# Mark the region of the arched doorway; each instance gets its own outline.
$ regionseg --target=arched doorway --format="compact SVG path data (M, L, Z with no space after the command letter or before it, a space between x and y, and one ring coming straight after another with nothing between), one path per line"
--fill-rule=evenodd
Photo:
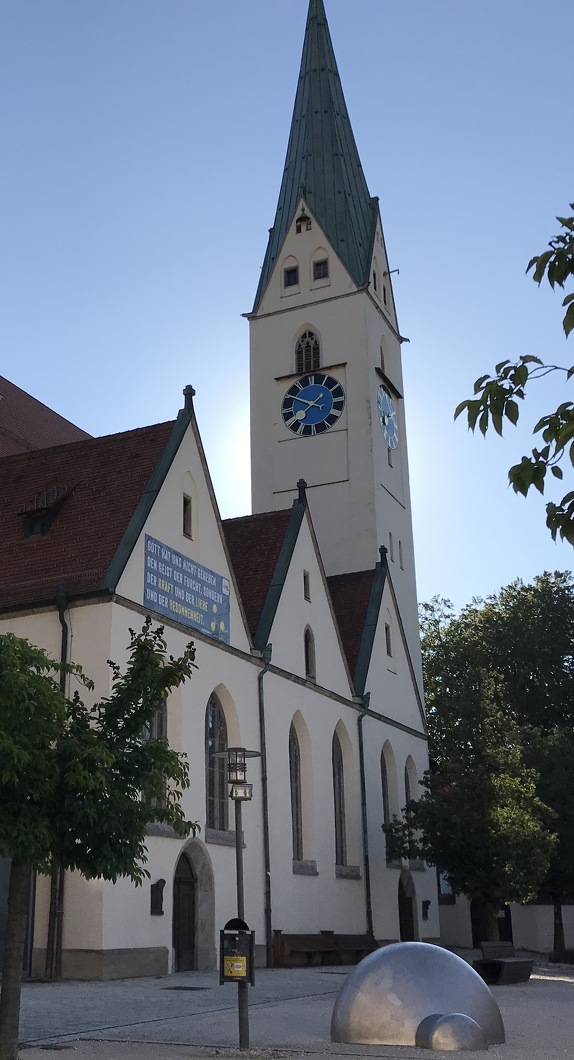
M176 865L173 884L173 905L172 932L174 956L173 968L174 972L196 970L212 970L216 968L215 909L214 881L212 864L207 849L201 840L195 838L190 840L181 853Z
M183 853L180 857L177 864L174 878L173 897L173 928L174 972L194 970L196 966L195 962L196 916L196 877L188 857Z
M416 892L411 875L403 869L400 876L398 886L398 901L399 921L400 941L415 941L417 938L417 931L415 905Z

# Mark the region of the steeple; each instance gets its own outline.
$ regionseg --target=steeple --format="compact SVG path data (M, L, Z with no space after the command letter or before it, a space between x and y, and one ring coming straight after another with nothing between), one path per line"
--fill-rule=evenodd
M368 283L378 211L378 200L370 196L362 169L345 102L322 0L310 0L300 72L283 177L274 224L271 230L253 311L257 311L301 198L312 213L357 286Z

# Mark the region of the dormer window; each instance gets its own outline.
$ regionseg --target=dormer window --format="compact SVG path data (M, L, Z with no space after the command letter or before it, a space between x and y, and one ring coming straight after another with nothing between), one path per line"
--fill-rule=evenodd
M49 531L63 503L73 491L74 487L62 486L64 487L53 487L39 491L29 505L17 513L23 518L23 529L25 537L45 536Z

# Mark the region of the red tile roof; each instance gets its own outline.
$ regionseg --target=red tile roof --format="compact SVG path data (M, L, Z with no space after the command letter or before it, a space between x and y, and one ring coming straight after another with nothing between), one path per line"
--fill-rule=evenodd
M291 508L280 511L253 515L223 521L223 529L251 634L254 636L256 631L291 515Z
M0 375L0 457L89 438L88 434Z
M9 456L0 460L0 609L53 599L58 586L71 594L90 592L99 587L169 437L173 424L169 422L127 432ZM47 535L26 537L24 533L25 514L48 505L55 496L60 497L70 491L63 499Z
M246 613L250 631L253 637L256 631L291 515L291 508L281 511L255 515L223 521L223 527L239 590ZM374 569L329 577L327 581L335 615L351 675L354 674L369 603L375 573Z
M372 588L376 569L327 577L331 598L350 672L354 676Z

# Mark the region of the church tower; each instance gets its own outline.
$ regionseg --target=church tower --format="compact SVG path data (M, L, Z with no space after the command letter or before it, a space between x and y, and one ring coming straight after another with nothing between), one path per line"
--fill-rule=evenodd
M372 568L379 557L379 546L386 546L400 613L409 617L407 635L414 655L418 656L418 631L401 360L401 340L377 197L370 196L350 124L322 0L310 0L300 72L280 194L250 321L252 506L255 513L291 507L299 478L305 479L311 515L328 576Z

